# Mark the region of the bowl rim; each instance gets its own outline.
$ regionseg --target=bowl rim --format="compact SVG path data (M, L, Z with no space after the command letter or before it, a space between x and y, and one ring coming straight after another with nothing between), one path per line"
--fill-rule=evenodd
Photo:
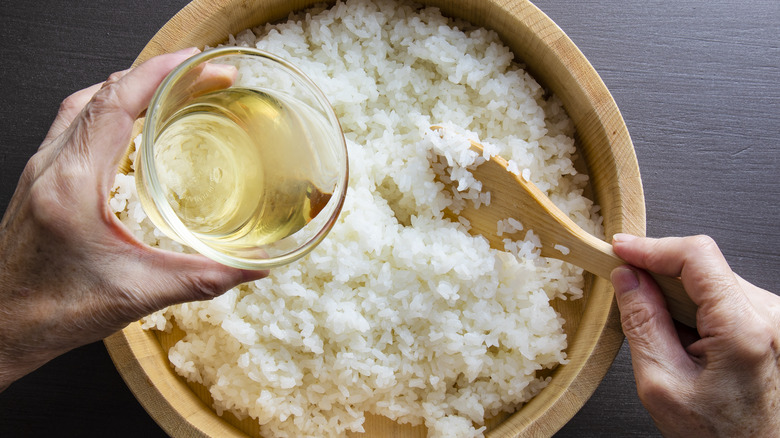
M146 113L142 139L136 164L145 171L136 173L141 176L135 183L143 185L156 210L149 215L154 223L156 219L164 222L162 229L174 234L169 236L184 243L198 252L220 263L240 269L255 270L271 269L291 263L308 254L325 238L335 224L344 204L349 178L349 161L346 141L339 121L328 99L318 86L302 71L295 65L269 52L250 47L220 47L206 50L189 58L177 66L164 79L153 95ZM295 78L300 86L309 92L324 113L335 140L334 146L339 156L339 174L331 197L322 213L328 213L323 219L316 219L298 232L307 237L294 247L280 251L276 248L280 242L265 243L252 249L265 252L268 257L250 258L231 254L212 245L188 228L174 210L167 198L163 195L154 154L158 125L167 123L157 114L166 106L162 103L173 93L174 84L198 66L226 57L238 57L262 59ZM293 237L289 236L281 241L292 241Z
M567 102L579 98L592 109L578 118L572 117L579 133L581 126L596 129L599 145L577 143L585 148L586 158L613 152L613 168L604 170L614 176L610 179L590 177L597 190L609 186L616 194L602 209L615 217L607 226L607 236L619 231L640 235L645 234L645 204L637 159L627 128L614 100L597 72L569 37L545 14L528 0L424 0L417 3L439 7L445 15L456 18L471 14L467 21L496 31L506 44L506 33L515 31L514 26L525 26L537 38L523 43L533 48L542 48L549 52L542 67L527 64L526 69L546 88L558 96L568 109ZM588 324L580 326L570 343L579 346L575 356L569 351L570 363L555 368L549 388L564 389L557 391L542 391L518 411L491 430L490 436L511 437L551 436L570 420L591 396L607 372L619 351L624 339L612 288L607 280L594 278L590 288L600 293L590 294L583 318ZM247 436L243 432L224 421L194 394L181 377L175 374L154 333L141 329L138 322L105 339L106 347L122 377L141 404L166 432L175 436ZM231 0L194 0L167 22L140 53L134 66L156 55L197 45L198 31L191 26L209 13L224 12L232 4ZM300 10L322 1L314 0L268 0L262 4L266 22L286 18L288 10ZM227 29L223 36L259 25L243 7L230 23L217 23ZM580 87L569 87L558 79L568 76L576 78ZM522 48L509 46L516 56L523 59ZM201 26L212 27L216 23L208 23Z

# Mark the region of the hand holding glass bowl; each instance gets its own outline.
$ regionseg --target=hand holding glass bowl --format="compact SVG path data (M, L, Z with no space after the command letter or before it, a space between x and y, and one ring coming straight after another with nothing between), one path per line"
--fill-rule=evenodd
M143 208L154 224L168 236L223 264L243 269L268 269L289 263L309 253L323 239L334 224L342 207L348 184L348 162L345 140L339 123L328 101L314 83L295 67L274 55L256 49L231 47L208 50L187 60L170 73L157 90L149 106L143 131L142 142L136 162L136 183Z

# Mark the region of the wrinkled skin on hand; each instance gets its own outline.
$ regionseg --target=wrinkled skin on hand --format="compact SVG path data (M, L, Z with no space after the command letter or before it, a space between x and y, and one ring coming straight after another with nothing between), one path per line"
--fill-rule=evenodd
M747 282L733 272L713 240L705 236L653 239L616 235L613 242L615 252L634 267L618 267L612 274L624 332L629 343L639 396L661 432L668 437L776 437L780 435L780 297ZM680 276L687 292L697 305L697 333L674 325L665 306L664 298L649 275L643 269L670 276Z
M137 240L110 211L107 202L120 159L129 143L133 122L146 108L155 90L167 73L198 50L189 49L177 53L156 57L131 70L115 73L105 82L78 92L66 99L37 153L29 160L0 225L0 390L56 356L76 347L104 338L143 316L172 304L215 297L237 284L265 277L266 271L247 271L226 267L199 255L178 254L152 248ZM229 84L233 77L218 77L212 81Z

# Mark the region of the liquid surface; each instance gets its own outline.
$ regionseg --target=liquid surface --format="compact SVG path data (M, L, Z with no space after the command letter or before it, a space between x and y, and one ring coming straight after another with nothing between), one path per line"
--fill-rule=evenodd
M208 93L194 99L169 119L155 141L155 159L159 180L167 200L184 224L202 239L217 245L248 248L277 241L294 233L303 227L322 210L330 198L330 194L321 192L312 182L311 170L302 164L313 154L311 127L318 122L306 119L307 111L259 91L243 88L229 88Z

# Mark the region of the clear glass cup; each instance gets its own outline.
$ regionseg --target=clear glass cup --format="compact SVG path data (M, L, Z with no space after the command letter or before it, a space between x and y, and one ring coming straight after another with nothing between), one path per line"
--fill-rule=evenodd
M243 269L268 269L289 263L307 254L320 243L335 223L343 205L348 183L348 162L346 144L338 119L323 92L295 66L269 53L249 48L226 47L205 51L183 62L166 77L152 98L145 120L141 144L136 159L136 184L143 208L153 223L169 237L220 263Z

